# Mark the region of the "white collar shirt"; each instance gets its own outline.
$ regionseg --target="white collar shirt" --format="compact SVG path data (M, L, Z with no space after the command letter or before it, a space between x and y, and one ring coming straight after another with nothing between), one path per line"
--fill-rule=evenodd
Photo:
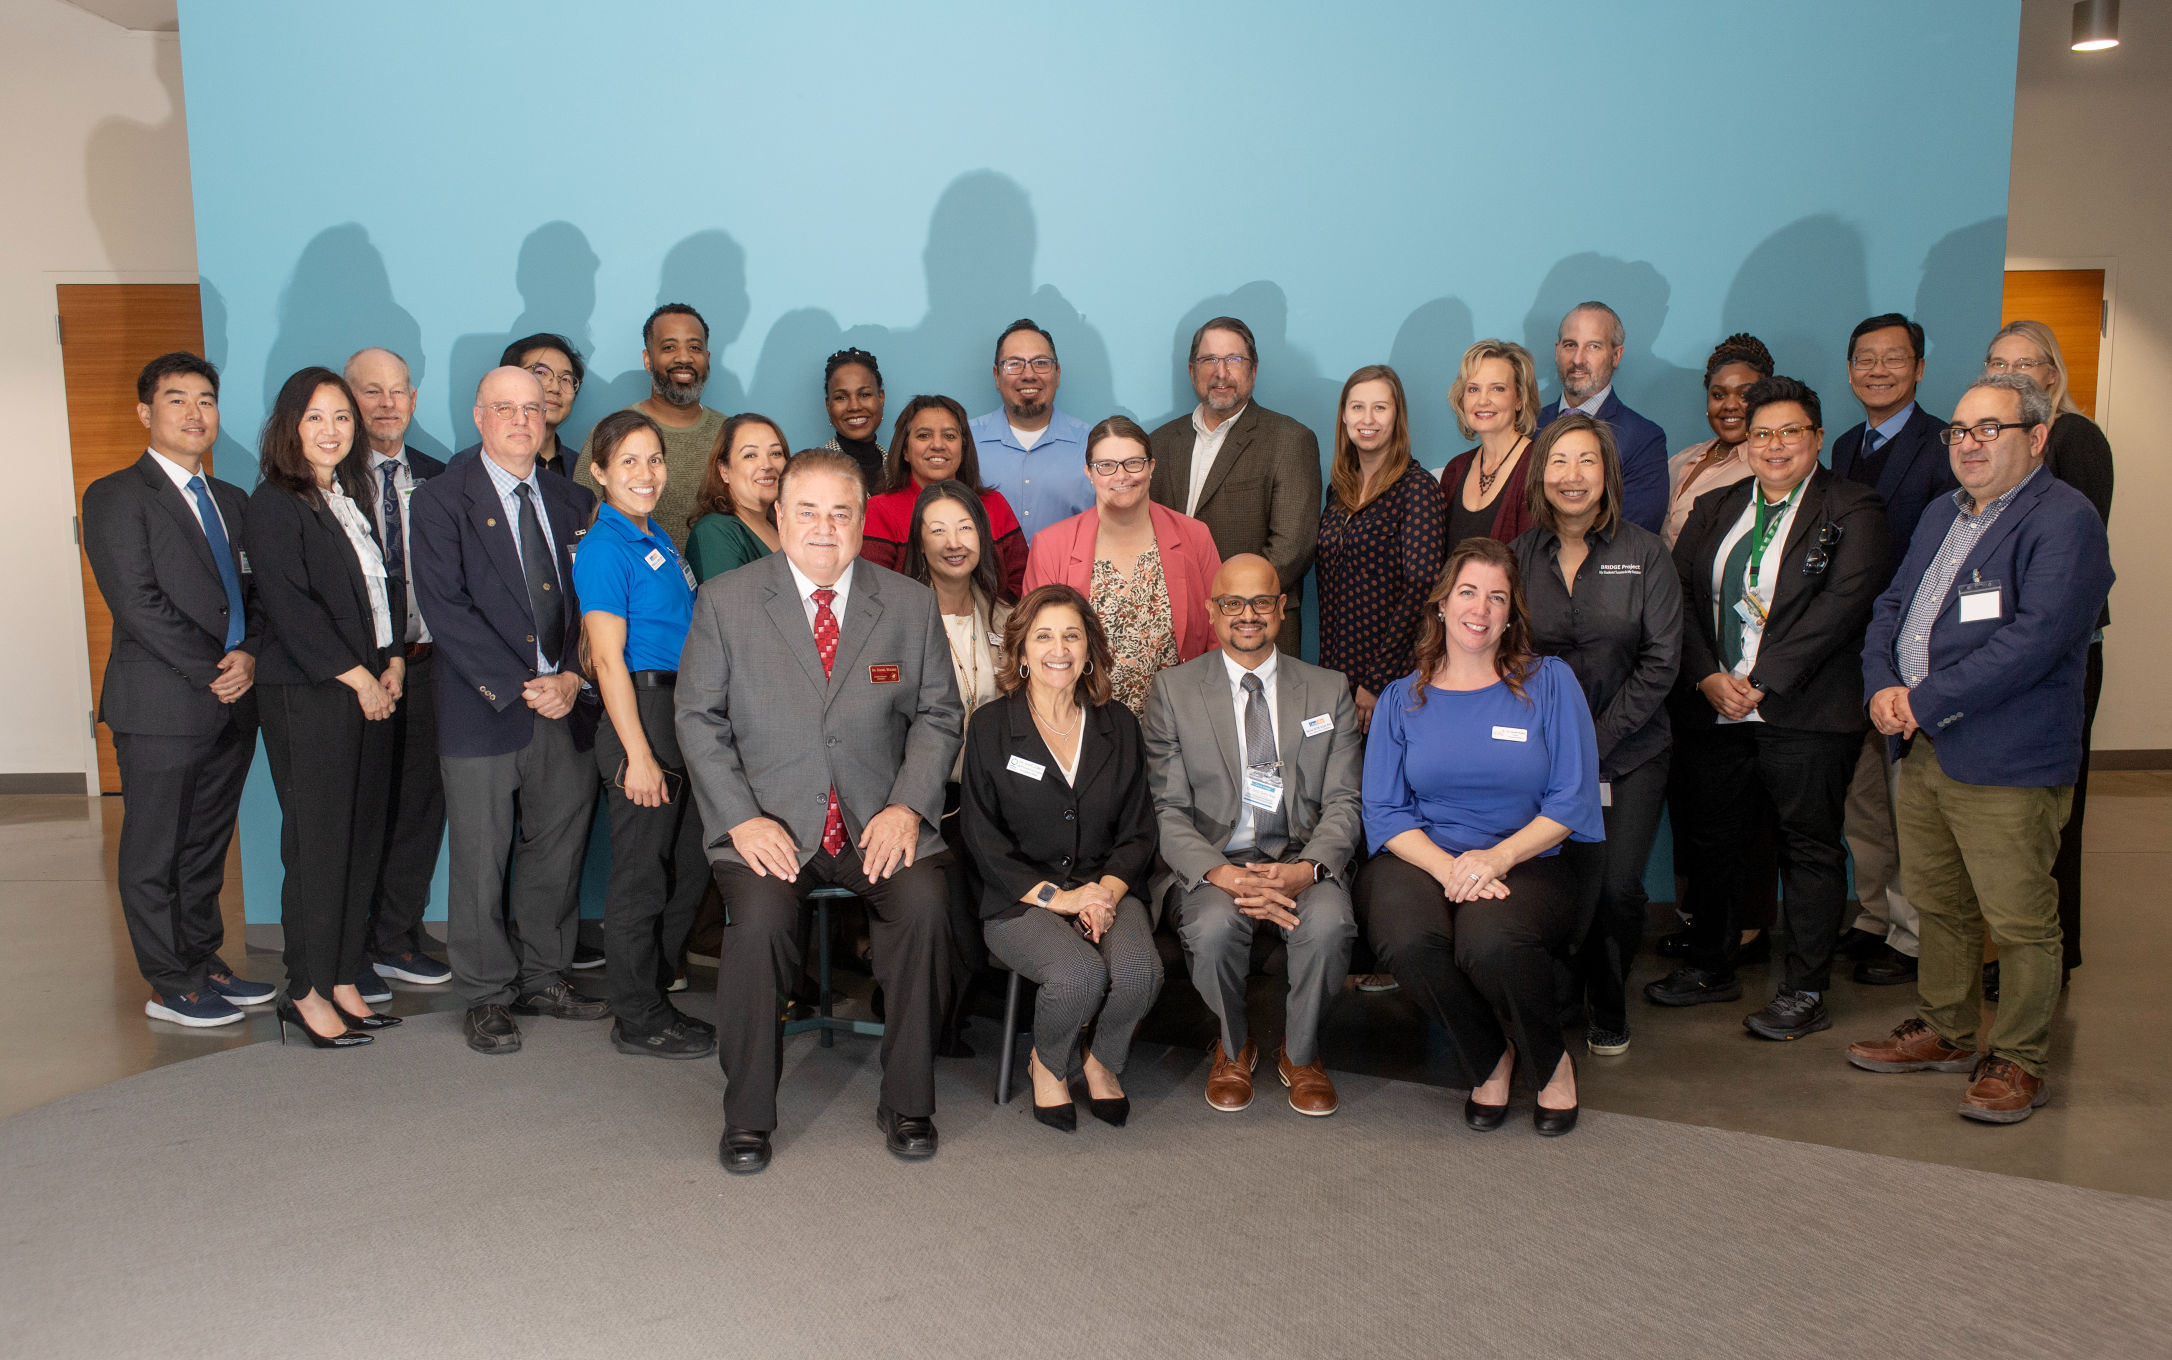
M1249 696L1243 686L1244 676L1255 675L1260 679L1263 700L1272 724L1278 711L1276 678L1277 656L1271 649L1269 655L1257 668L1248 670L1229 657L1225 650L1221 654L1228 676L1240 757L1237 774L1240 796L1238 820L1224 849L1231 854L1252 849L1256 842L1255 827L1256 808L1242 798L1243 784L1251 764L1251 753L1244 749Z
M1210 431L1203 418L1204 405L1196 406L1191 418L1195 439L1191 457L1188 493L1184 514L1196 516L1201 496L1210 472L1229 434L1248 407L1248 403L1236 410Z

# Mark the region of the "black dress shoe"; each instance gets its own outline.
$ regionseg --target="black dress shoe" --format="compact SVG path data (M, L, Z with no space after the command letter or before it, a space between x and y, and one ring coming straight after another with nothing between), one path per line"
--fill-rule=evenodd
M1877 986L1893 985L1915 982L1918 976L1918 960L1886 945L1881 945L1879 953L1858 963L1853 971L1853 979L1859 983Z
M1538 1104L1534 1109L1534 1127L1541 1136L1560 1136L1572 1130L1576 1125L1579 1113L1579 1106L1573 1105L1565 1109L1553 1109Z
M1467 1125L1475 1131L1484 1132L1492 1131L1502 1126L1508 1109L1508 1104L1490 1105L1478 1102L1473 1098L1468 1098L1464 1107L1464 1117Z
M1088 1106L1093 1117L1113 1127L1124 1127L1127 1122L1130 1105L1128 1097L1105 1099L1089 1097Z
M901 1158L915 1160L930 1158L937 1153L938 1137L930 1116L904 1116L893 1113L887 1106L878 1105L876 1115L879 1126L884 1130L888 1151Z
M348 1013L335 999L334 1007L349 1028L367 1031L393 1027L402 1023L402 1018L397 1016L383 1015L368 1010L360 1014Z
M1869 960L1878 956L1886 946L1885 936L1851 926L1835 941L1834 956L1857 961Z
M1075 1103L1067 1102L1059 1105L1045 1106L1036 1103L1032 1106L1034 1118L1044 1125L1065 1133L1075 1133L1077 1126L1077 1113Z
M520 1032L506 1006L499 1004L486 1004L468 1009L463 1018L462 1029L468 1046L475 1051L488 1054L516 1053L520 1048L522 1041Z
M607 1000L577 991L561 978L545 988L519 996L509 1009L518 1015L543 1015L572 1020L595 1020L605 1018L611 1014L610 1004Z
M769 1165L771 1158L771 1134L767 1131L751 1130L727 1126L720 1140L719 1149L720 1163L726 1171L735 1174L749 1174L762 1171Z

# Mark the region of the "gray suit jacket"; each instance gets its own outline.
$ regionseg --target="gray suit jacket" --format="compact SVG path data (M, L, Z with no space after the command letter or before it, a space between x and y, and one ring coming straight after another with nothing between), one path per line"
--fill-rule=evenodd
M786 826L805 864L819 849L830 787L835 787L848 834L855 841L869 820L890 803L910 807L923 818L915 859L940 852L945 783L961 746L963 712L935 597L927 587L861 559L854 563L832 673L826 678L786 556L780 552L706 582L698 593L677 679L675 727L715 862L743 863L728 838L731 827L764 815Z
M1159 825L1161 855L1170 872L1154 884L1155 901L1161 901L1170 885L1195 888L1213 867L1229 862L1223 850L1242 811L1241 745L1226 665L1220 649L1159 673L1152 682L1144 725L1149 777ZM1284 859L1313 859L1341 880L1363 838L1360 781L1362 748L1350 686L1342 673L1315 666L1283 653L1276 660L1276 748L1282 759L1290 843ZM1304 722L1322 714L1332 717L1332 730L1305 735Z
M1318 439L1309 426L1253 402L1238 416L1203 484L1196 514L1186 509L1196 437L1188 411L1163 425L1150 435L1154 466L1149 495L1156 502L1206 523L1222 559L1249 552L1263 555L1273 564L1293 608L1303 601L1303 578L1313 565L1323 496ZM1284 650L1296 650L1285 638Z

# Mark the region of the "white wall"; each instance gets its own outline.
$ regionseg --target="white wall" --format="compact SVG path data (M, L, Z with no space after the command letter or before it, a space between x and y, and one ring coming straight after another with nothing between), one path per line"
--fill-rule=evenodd
M2161 700L2163 677L2172 672L2172 539L2153 512L2172 496L2172 463L2165 458L2164 422L2172 416L2172 234L2172 154L2165 135L2172 126L2172 5L2133 2L2123 7L2121 48L2080 54L2069 49L2071 5L2063 0L2031 0L2023 7L2007 249L2010 264L2063 263L2108 269L2111 295L2110 366L2100 387L2099 415L2114 451L2118 483L2110 536L2119 582L2112 597L2113 626L2106 635L2106 684L2092 743L2097 750L2172 750L2172 710Z
M0 173L9 206L0 215L0 408L7 420L5 495L0 495L0 631L12 654L0 673L0 774L81 772L95 792L95 747L86 720L91 702L78 553L73 540L74 499L61 355L55 332L55 284L66 282L196 282L195 246L177 36L131 32L57 0L8 0L0 8Z

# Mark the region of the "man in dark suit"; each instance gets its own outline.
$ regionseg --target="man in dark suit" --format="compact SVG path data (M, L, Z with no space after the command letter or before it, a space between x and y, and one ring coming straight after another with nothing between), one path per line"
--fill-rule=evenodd
M1835 439L1831 460L1833 473L1876 490L1886 504L1891 564L1901 563L1925 506L1957 487L1941 434L1945 424L1916 404L1917 388L1924 370L1924 329L1900 313L1870 317L1855 327L1848 341L1850 387L1865 410L1865 419ZM1849 790L1845 830L1852 853L1859 914L1840 945L1842 953L1858 959L1854 979L1874 986L1910 983L1917 977L1916 913L1901 890L1886 738L1873 729L1867 735Z
M148 451L134 465L92 482L83 497L83 545L113 620L112 644L101 693L100 713L113 735L125 801L118 857L118 891L138 966L154 993L145 1014L196 1028L241 1021L241 1006L268 1003L276 989L239 978L218 954L224 937L218 895L257 731L254 666L263 626L246 549L245 493L206 474L203 461L218 439L218 373L198 355L176 352L151 360L138 377L136 414L149 432Z
M377 522L390 588L405 590L405 636L395 641L406 657L403 698L390 721L395 767L385 840L366 940L370 960L357 984L367 1002L390 998L381 974L419 985L443 984L452 977L448 967L425 952L421 923L445 831L445 803L438 757L432 637L417 605L411 567L410 501L418 485L444 471L444 464L404 442L415 409L415 394L407 361L390 350L372 347L357 352L347 362L343 372L358 401L368 443L369 484L374 495L368 508Z
M468 1008L462 1025L469 1047L484 1053L516 1052L522 1040L513 1013L599 1020L610 1013L607 1001L578 992L567 983L577 925L577 900L565 887L580 875L598 781L590 750L600 705L578 670L579 609L572 587L572 559L594 501L587 491L562 478L540 475L534 460L545 428L542 386L525 370L501 366L482 378L473 415L482 435L482 455L422 484L411 501L410 541L417 602L435 637L435 658L447 667L435 684L439 754L450 832L448 951L455 989Z
M1159 897L1172 891L1195 986L1222 1024L1205 1094L1210 1105L1229 1112L1249 1106L1257 1051L1247 1032L1246 981L1254 932L1262 922L1283 932L1288 952L1287 1024L1276 1070L1293 1109L1310 1116L1332 1115L1339 1099L1316 1049L1320 1019L1343 982L1356 929L1349 891L1349 869L1363 836L1359 781L1363 747L1347 677L1281 653L1275 643L1282 610L1279 583L1265 558L1243 555L1224 562L1211 587L1211 615L1221 648L1154 677L1144 728L1162 855L1170 871L1156 884Z
M1300 650L1303 579L1314 559L1322 497L1322 481L1317 436L1300 422L1251 402L1258 366L1256 342L1247 324L1233 317L1216 317L1199 326L1192 339L1187 366L1199 403L1191 414L1167 422L1149 436L1154 465L1149 491L1152 501L1206 523L1223 560L1246 552L1266 557L1284 585L1288 600L1277 645L1293 655Z
M727 1081L720 1161L732 1173L758 1172L769 1163L783 1038L776 997L790 988L802 968L800 913L808 892L825 884L844 886L867 903L875 977L884 994L883 1078L877 1112L890 1152L909 1159L935 1155L933 1059L950 977L952 943L941 822L948 774L960 749L963 711L933 591L859 558L867 495L857 463L847 454L817 449L799 454L786 466L778 498L781 550L744 569L711 579L698 594L677 680L677 730L727 914L718 963L718 1051Z
M1560 322L1554 354L1562 394L1538 413L1540 430L1566 410L1581 410L1609 424L1615 436L1620 458L1624 517L1654 533L1660 533L1668 504L1667 438L1660 426L1627 407L1613 390L1613 380L1625 347L1625 330L1617 313L1603 301L1586 301L1571 309Z
M1961 488L1928 508L1893 583L1878 600L1861 656L1862 691L1875 726L1893 742L1900 767L1896 796L1904 881L1918 912L1922 945L1917 1013L1883 1039L1850 1045L1849 1060L1877 1072L1971 1072L1958 1113L1979 1123L2018 1123L2046 1102L2049 1035L2061 985L2062 935L2053 870L2084 749L2083 693L2089 642L2113 579L2105 529L2089 499L2042 468L2052 411L2048 396L2025 375L1996 374L1974 382L1955 407L1950 460ZM2000 948L2001 995L1985 1052L1976 1051L1982 1006L1981 956L1986 934Z

